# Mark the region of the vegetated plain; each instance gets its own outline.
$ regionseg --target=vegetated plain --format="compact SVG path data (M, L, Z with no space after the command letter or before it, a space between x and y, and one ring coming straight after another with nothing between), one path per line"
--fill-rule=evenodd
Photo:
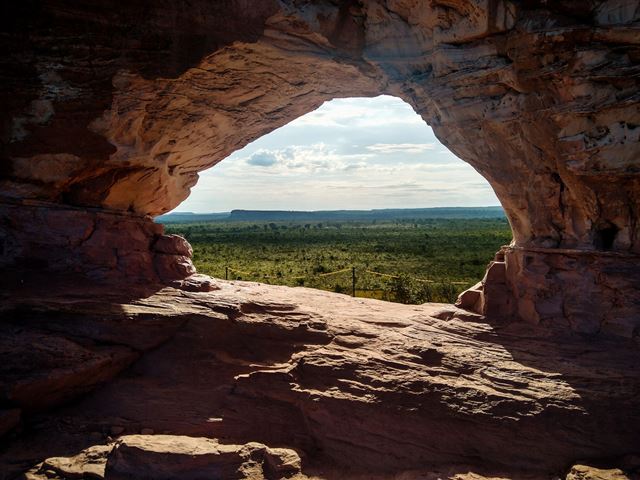
M216 221L165 224L167 233L177 233L186 237L194 249L193 261L199 272L216 277L243 280L293 286L304 286L342 293L352 294L352 266L356 269L356 295L405 303L454 302L458 294L481 280L488 263L500 247L511 242L511 229L505 217L495 218L432 218L330 221Z

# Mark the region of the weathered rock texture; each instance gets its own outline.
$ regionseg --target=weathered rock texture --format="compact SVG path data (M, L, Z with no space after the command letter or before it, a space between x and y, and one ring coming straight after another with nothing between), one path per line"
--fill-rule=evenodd
M0 239L0 267L14 271L19 275L31 271L45 271L81 274L95 280L128 283L145 282L156 283L178 281L196 272L191 260L192 250L186 240L176 235L163 235L163 226L138 215L113 212L90 208L71 208L58 205L26 204L0 204L1 231L4 235Z
M292 477L300 472L301 463L299 457L295 451L284 449L271 449L262 444L254 443L243 445L225 445L211 439L180 436L161 435L152 437L135 435L122 437L116 445L106 464L105 479L122 480L133 478L149 478L170 480L176 478L191 480L214 478L234 480L278 480Z
M168 478L173 468L178 479L199 468L239 468L251 450L256 470L268 464L263 447L232 447L228 463L212 452L220 445L262 444L296 451L302 460L302 472L315 479L398 479L477 478L548 479L563 477L575 462L607 468L621 468L630 475L639 467L640 423L640 353L634 341L599 337L587 341L560 328L544 330L523 324L491 326L476 315L441 304L415 306L360 299L308 289L219 281L219 289L211 292L186 292L168 287L154 293L130 292L130 299L106 287L90 289L80 296L75 285L2 296L0 318L7 329L20 329L9 352L2 346L3 371L20 371L20 376L2 375L1 392L23 392L2 398L3 405L23 410L23 434L12 439L0 454L0 471L9 475L28 470L48 458L38 472L95 463L84 454L74 460L64 460L91 446L111 444L124 434L119 452L109 458L114 473L141 472L137 478ZM115 360L103 368L103 386L73 404L34 417L34 411L87 391L84 371L96 371L96 360L109 355ZM193 461L186 452L199 441L172 441L156 434L211 438ZM25 366L30 350L53 352L64 342L76 345L64 359L39 354ZM57 391L42 383L56 376ZM115 374L123 372L105 385L106 373ZM82 346L84 355L71 355ZM472 472L482 476L456 476Z
M488 179L508 213L514 236L514 248L506 252L506 282L477 289L488 309L532 321L563 321L580 331L608 331L628 336L638 335L640 302L637 279L626 276L630 266L639 267L640 243L639 203L640 77L640 8L635 0L545 1L473 0L374 0L342 2L261 1L191 2L188 7L178 2L73 2L9 3L4 8L2 141L1 198L23 212L1 222L3 265L24 260L47 261L52 268L85 268L90 274L109 268L144 276L185 276L193 271L187 260L158 257L148 249L157 233L143 217L169 211L187 197L200 171L213 165L243 145L336 97L393 94L407 101L432 127L444 143ZM108 210L111 221L96 224L112 236L114 224L126 225L125 234L149 236L113 253L97 254L85 228L73 226L79 213L69 206ZM36 228L40 219L26 201L51 202L55 219L67 228ZM580 286L572 285L574 272L580 272ZM132 212L120 221L112 215Z
M273 449L255 442L244 445L222 445L214 439L164 435L131 435L122 438L115 443L90 447L71 457L51 457L24 474L25 480L63 480L67 478L87 478L108 480L150 478L157 480L209 480L213 479L236 480L322 480L325 476L307 476L301 472L300 458L295 451L286 449ZM353 480L508 480L503 476L489 478L458 466L432 472L420 471L404 472L398 475L373 473L348 475ZM633 476L617 468L605 469L584 465L574 465L566 476L564 480L635 480ZM545 477L520 474L518 480L539 480Z
M115 444L90 447L71 457L54 457L47 459L24 475L29 480L45 479L88 478L114 480L141 479L168 480L178 479L185 480L282 480L286 479L303 480L309 478L302 475L300 458L294 450L271 448L255 442L244 445L224 445L213 439L166 435L130 435L120 438Z
M633 472L640 437L638 354L640 323L640 158L640 7L635 0L424 0L300 1L296 0L156 2L45 0L2 4L0 215L0 329L0 432L5 432L0 472L7 478L50 458L106 458L101 445L112 445L112 436L147 432L214 438L224 445L262 444L296 450L319 478L373 478L409 469L404 478L428 478L477 471L519 479L566 474L575 460ZM488 179L503 204L513 227L514 242L497 254L480 285L460 298L460 305L477 312L384 304L305 290L223 283L193 276L189 245L178 237L167 237L151 218L176 206L187 196L199 173L258 137L336 97L381 95L394 94L412 105L445 144ZM571 479L593 474L576 467Z

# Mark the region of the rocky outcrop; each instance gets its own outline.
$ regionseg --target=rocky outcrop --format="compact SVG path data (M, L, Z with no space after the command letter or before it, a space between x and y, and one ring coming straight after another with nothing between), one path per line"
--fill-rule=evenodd
M179 279L194 272L185 255L162 256L151 250L158 232L143 218L171 210L187 197L200 172L249 142L336 97L393 94L410 103L448 147L488 179L505 208L514 233L513 250L506 255L511 273L504 284L485 285L483 305L508 304L507 314L533 323L579 310L581 318L564 322L579 331L607 331L628 336L637 331L638 289L635 281L624 281L628 265L639 266L640 234L636 205L640 202L638 143L640 132L638 89L640 8L634 1L594 0L586 3L502 0L317 2L265 1L258 6L239 0L224 2L194 1L187 10L176 3L115 5L109 0L86 5L70 1L7 5L2 47L8 54L3 58L2 161L0 191L4 220L0 229L3 266L28 261L46 262L51 269L117 273L121 277ZM137 236L130 250L96 251L96 241L119 233ZM587 278L574 288L564 272L574 265ZM602 307L584 308L581 298L598 299ZM34 201L51 210L51 214L34 214ZM549 271L542 275L521 264L527 261ZM52 229L39 215L56 217ZM89 231L92 221L82 215L101 217ZM621 254L613 261L606 251ZM84 241L91 231L97 240Z
M155 223L149 217L95 209L70 208L58 205L36 203L28 205L5 204L0 206L0 267L14 273L18 282L24 281L32 272L49 272L53 275L80 275L92 280L114 284L149 283L166 283L183 279L195 273L195 268L191 261L192 249L184 239L175 235L163 235L163 226Z
M626 480L629 478L621 469L601 469L583 465L574 465L565 480Z
M301 463L296 451L267 447L256 442L243 445L224 445L212 439L165 435L131 435L122 437L114 444L90 447L71 457L55 457L47 459L25 475L28 480L46 479L87 478L113 480L151 478L157 480L169 480L178 478L188 480L222 479L229 480L262 480L307 479L300 474Z
M2 354L8 370L24 362L32 333L39 331L41 350L61 338L84 346L87 351L106 349L135 352L137 361L110 381L103 377L102 384L87 396L71 382L59 382L58 394L77 399L72 405L33 417L33 408L47 393L35 388L46 371L56 371L49 362L23 365L20 376L3 376L2 391L12 391L16 385L33 394L3 399L5 406L25 410L23 434L14 438L0 455L0 472L23 472L47 458L73 456L85 448L141 433L211 438L227 445L261 444L295 450L301 456L304 474L326 479L393 477L401 472L418 472L403 478L421 478L417 473L446 472L450 477L471 471L489 477L521 479L558 477L577 461L630 471L638 467L637 447L640 443L640 379L637 373L640 355L634 342L600 336L586 340L558 326L490 325L482 317L445 305L402 305L306 289L217 280L217 291L189 292L168 287L154 293L130 292L127 298L109 288L96 286L89 296L76 297L77 286L2 297L2 320L23 330L13 341L23 346ZM163 460L125 445L119 465L135 470L132 459L143 464L182 465L179 455ZM63 371L80 372L92 366L83 356L68 357ZM28 309L39 313L17 317L14 312Z
M106 463L105 478L114 480L134 478L152 478L160 480L178 478L189 480L212 478L222 478L232 480L279 480L292 477L299 473L301 465L300 458L294 451L285 449L272 449L258 443L251 443L244 445L223 445L212 439L165 435L147 436L134 436L122 437L115 446Z
M482 281L460 295L455 305L483 315L492 322L504 322L516 317L534 325L545 324L555 324L582 334L606 334L640 340L640 271L637 267L637 256L619 252L598 252L575 249L528 248L512 246L503 248L489 265Z
M54 457L46 460L25 474L25 480L62 480L68 478L86 478L112 480L137 478L201 480L209 479L250 480L317 480L342 477L308 477L302 473L300 458L294 450L273 449L257 443L242 445L223 445L214 439L161 435L135 435L123 437L115 443L90 447L71 457ZM441 471L416 471L395 475L371 473L365 477L360 475L349 477L355 480L402 480L410 478L425 480L507 480L504 476L490 478L459 467ZM622 469L604 469L578 464L571 468L564 480L632 480ZM518 480L541 480L545 477L523 474Z
M530 478L564 475L576 460L637 475L639 416L638 343L640 325L639 110L640 9L637 2L616 0L564 1L457 0L259 1L134 2L49 0L3 4L1 76L0 277L0 431L5 432L0 471L7 478L50 458L43 475L99 475L96 471L62 473L66 460L79 454L104 465L113 436L151 432L214 439L221 445L261 444L298 451L310 474L322 478L483 477ZM440 140L488 179L506 210L514 233L513 243L499 252L479 285L459 299L462 307L394 305L306 290L220 282L195 275L187 242L164 233L151 217L176 207L196 183L199 173L251 141L334 98L384 94L402 97L433 127ZM572 478L619 475L575 466ZM114 454L114 470L129 464L126 442ZM141 457L154 456L156 438ZM264 454L256 465L272 465Z
M29 471L24 476L26 480L33 480L79 478L102 479L104 478L107 457L113 449L113 445L99 445L90 447L71 457L55 457L49 458Z

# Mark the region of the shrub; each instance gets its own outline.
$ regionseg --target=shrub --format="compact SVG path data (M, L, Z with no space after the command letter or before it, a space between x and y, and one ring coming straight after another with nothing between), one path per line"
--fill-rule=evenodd
M392 296L396 302L408 304L415 303L414 285L412 279L405 275L401 275L389 281L390 285L389 285Z
M326 273L328 271L326 267L325 266L321 264L318 264L313 267L313 273L316 274Z

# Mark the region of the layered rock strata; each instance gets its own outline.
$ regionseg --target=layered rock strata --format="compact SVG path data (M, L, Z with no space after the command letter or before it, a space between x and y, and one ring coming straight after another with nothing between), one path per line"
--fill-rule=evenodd
M244 445L222 445L214 439L164 435L132 435L126 436L111 444L90 447L71 457L54 457L47 459L25 474L25 480L63 480L67 478L86 478L110 480L138 478L152 478L156 480L169 480L177 478L184 480L209 480L213 478L223 478L227 480L320 480L328 477L308 476L301 472L300 458L295 451L286 449L272 449L256 442ZM508 480L504 477L488 477L471 471L465 472L461 466L431 472L421 471L405 472L399 475L374 473L352 476L351 480L404 480L409 478L424 480ZM617 468L600 468L579 464L572 467L564 479L569 480L632 480L632 476ZM542 480L546 477L524 474L518 480Z
M103 209L72 208L55 204L22 204L0 204L0 267L14 273L20 282L31 272L50 272L55 280L59 274L77 274L93 280L125 285L133 283L169 283L182 280L196 272L191 260L193 251L185 239L176 235L164 235L162 225L153 222L151 218L138 215L107 211Z
M58 1L8 2L2 6L0 209L0 355L1 475L99 475L91 472L62 473L37 466L48 458L70 459L80 452L102 464L118 436L151 432L214 439L221 445L261 444L294 450L318 478L427 477L474 472L507 478L598 478L596 470L572 465L577 461L602 467L607 475L637 475L640 419L637 339L640 322L639 124L640 7L635 1L369 0L348 2L275 0L175 2ZM394 305L306 290L220 282L192 276L191 249L181 238L165 236L152 217L175 207L186 198L201 172L253 140L335 97L395 95L409 102L448 147L488 179L509 216L515 240L495 257L480 285L459 299L464 308Z
M640 341L640 272L638 255L617 252L598 252L576 249L529 248L512 246L502 248L488 266L483 280L469 290L462 293L456 302L457 306L479 313L494 322L505 322L515 317L532 324L554 324L584 334L604 334L625 337Z
M201 172L249 142L336 97L390 94L404 99L431 125L441 141L488 179L505 208L514 233L514 249L506 256L513 272L505 283L481 289L482 305L508 304L507 314L535 322L571 313L583 298L602 299L603 308L579 308L581 318L564 322L579 331L609 331L628 336L637 334L638 320L627 311L637 309L638 284L624 281L628 265L639 266L640 237L637 208L640 198L638 143L640 138L639 75L640 9L635 1L593 0L585 3L494 0L401 0L349 2L271 0L250 4L241 0L222 2L194 1L187 10L179 3L136 2L123 5L106 0L88 5L70 1L6 4L2 38L2 166L0 170L0 201L25 210L4 223L2 264L49 259L40 247L50 245L58 253L67 243L68 264L60 254L48 264L64 271L81 268L92 274L106 265L83 241L84 231L75 230L75 207L122 214L122 219L97 224L112 236L114 225L131 222L131 214L152 216L175 208L188 194ZM134 275L158 273L153 249L141 251L135 246L135 260L109 255L106 267L125 275L130 267ZM68 212L67 231L40 227L32 213L31 201L53 202L55 212ZM179 254L175 268L162 256L160 269L172 276L192 271ZM574 266L588 278L575 288L564 272ZM131 228L148 236L149 246L157 232L142 220ZM534 271L521 265L523 261L543 266ZM603 251L622 254L615 261ZM126 266L130 260L148 265ZM31 239L18 238L28 230ZM554 299L547 299L552 284Z
M201 480L214 479L237 480L303 480L308 478L301 475L300 459L295 451L268 447L255 442L244 445L224 445L213 439L165 435L128 435L111 444L91 447L72 457L55 457L47 459L24 476L29 480L45 479L88 478L114 480L146 478L157 480Z
M449 472L450 477L471 471L491 478L536 479L561 477L577 462L606 468L623 468L630 476L640 465L637 455L640 442L640 379L637 373L640 360L637 344L620 339L584 338L561 329L523 324L489 325L482 317L445 305L402 305L306 289L220 281L213 292L189 292L168 287L155 292L129 291L127 297L107 287L95 287L78 296L76 284L3 296L1 316L4 333L2 376L3 407L22 410L22 434L9 433L0 457L0 471L9 475L27 471L49 457L69 458L94 445L108 445L124 435L179 435L215 439L223 445L242 445L253 442L298 451L306 475L322 479L421 478L431 472ZM60 397L76 402L45 414L47 406L58 405ZM149 464L143 451L140 466Z

